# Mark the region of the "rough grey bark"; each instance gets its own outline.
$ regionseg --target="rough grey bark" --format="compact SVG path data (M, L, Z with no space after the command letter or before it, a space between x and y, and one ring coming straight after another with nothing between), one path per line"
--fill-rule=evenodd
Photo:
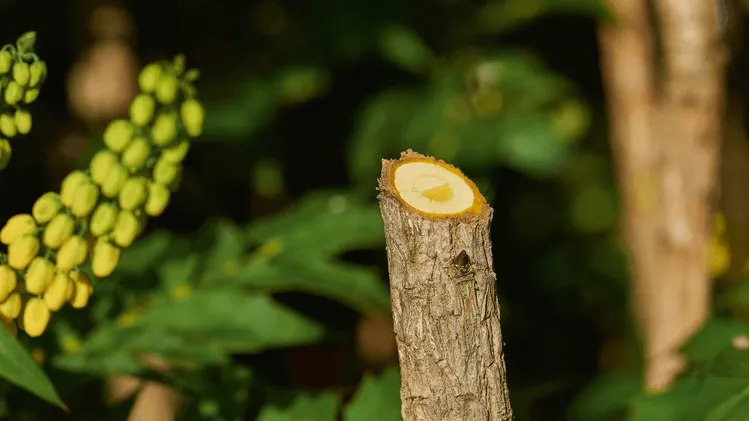
M396 160L383 160L379 191L380 207L385 226L393 317L401 372L402 415L405 421L507 421L513 419L507 385L500 320L500 308L497 300L489 230L493 210L485 203L480 215L467 214L454 218L436 218L425 215L404 205L393 191L390 168ZM409 151L401 155L403 159L423 156Z

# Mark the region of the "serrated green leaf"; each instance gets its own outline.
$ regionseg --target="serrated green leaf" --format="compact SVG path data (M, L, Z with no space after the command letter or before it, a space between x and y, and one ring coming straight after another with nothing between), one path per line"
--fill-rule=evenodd
M161 284L169 291L178 286L189 284L192 278L197 272L200 261L198 256L194 254L178 260L172 259L165 262L157 271Z
M732 319L724 318L712 317L705 322L699 331L684 344L682 348L682 352L691 363L707 362L713 359L724 349L730 344L735 336L741 335L748 336L748 326Z
M333 393L321 393L316 395L307 393L300 393L293 396L285 396L284 399L278 399L264 406L256 419L258 421L335 421L338 410L340 399L338 395Z
M183 300L170 302L143 312L136 320L136 325L186 336L193 340L204 341L215 344L228 352L253 352L271 348L300 345L313 342L321 338L324 332L324 328L274 301L266 295L248 294L236 289L226 289L213 288L194 291L190 296Z
M401 421L400 375L397 367L391 367L376 377L366 375L352 400L343 410L343 421Z
M218 220L206 226L206 230L210 233L210 247L202 254L203 264L210 270L215 270L219 269L228 261L236 259L242 256L245 250L245 234L241 228L232 222L227 220Z
M387 286L376 273L360 266L334 262L320 259L302 259L281 256L271 261L261 259L250 262L235 274L224 281L233 285L246 285L266 292L301 291L323 296L337 300L363 313L375 312L387 314L390 310L389 294Z
M31 356L17 340L10 333L4 326L0 326L0 376L10 382L34 394L52 404L57 406L64 407L64 405L53 385L42 369L40 368Z

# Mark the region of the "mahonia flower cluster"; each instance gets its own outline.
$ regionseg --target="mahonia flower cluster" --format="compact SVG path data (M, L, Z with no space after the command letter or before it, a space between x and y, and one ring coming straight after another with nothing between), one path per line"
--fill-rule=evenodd
M47 327L51 314L68 303L75 308L85 308L93 291L92 279L79 267L90 258L92 273L100 279L109 276L117 266L122 249L128 247L143 232L148 217L155 217L163 212L179 182L182 169L181 163L189 150L189 140L201 134L205 110L196 97L193 81L199 76L196 70L184 71L184 59L179 55L173 62L152 63L144 67L139 76L140 91L129 107L129 119L116 119L108 125L103 134L105 147L93 156L87 169L74 171L64 178L59 192L46 192L34 204L30 214L13 215L0 231L0 242L8 246L8 255L0 254L0 318L14 335L19 327L32 337L40 336Z
M41 86L45 79L47 74L46 64L33 51L36 36L33 31L20 36L15 46L9 44L4 46L0 50L0 170L5 169L9 163L12 153L11 146L9 140L19 135L25 135L30 132L32 125L31 113L24 107L35 101L39 94Z

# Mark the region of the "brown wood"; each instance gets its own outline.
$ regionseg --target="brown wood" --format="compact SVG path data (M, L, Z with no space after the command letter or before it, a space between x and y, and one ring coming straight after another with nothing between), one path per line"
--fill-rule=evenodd
M402 415L405 421L427 420L434 421L505 421L513 419L507 384L500 321L500 310L497 298L489 229L493 210L485 202L479 215L467 213L451 218L435 218L404 205L395 192L391 178L391 167L397 160L383 160L379 189L380 207L385 226L393 317L401 372ZM401 159L425 157L408 150Z

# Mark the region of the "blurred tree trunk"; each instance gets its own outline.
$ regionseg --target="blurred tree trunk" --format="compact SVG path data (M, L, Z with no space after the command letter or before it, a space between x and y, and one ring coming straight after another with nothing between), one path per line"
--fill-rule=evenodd
M636 323L642 334L646 365L646 388L653 390L664 389L682 368L683 362L677 352L679 345L698 328L708 315L711 291L705 256L710 232L710 217L717 200L718 165L722 134L725 55L720 33L716 6L707 0L654 0L652 5L646 0L608 0L615 19L600 29L603 79L607 93L612 142L624 203L623 224L632 270L632 298Z

